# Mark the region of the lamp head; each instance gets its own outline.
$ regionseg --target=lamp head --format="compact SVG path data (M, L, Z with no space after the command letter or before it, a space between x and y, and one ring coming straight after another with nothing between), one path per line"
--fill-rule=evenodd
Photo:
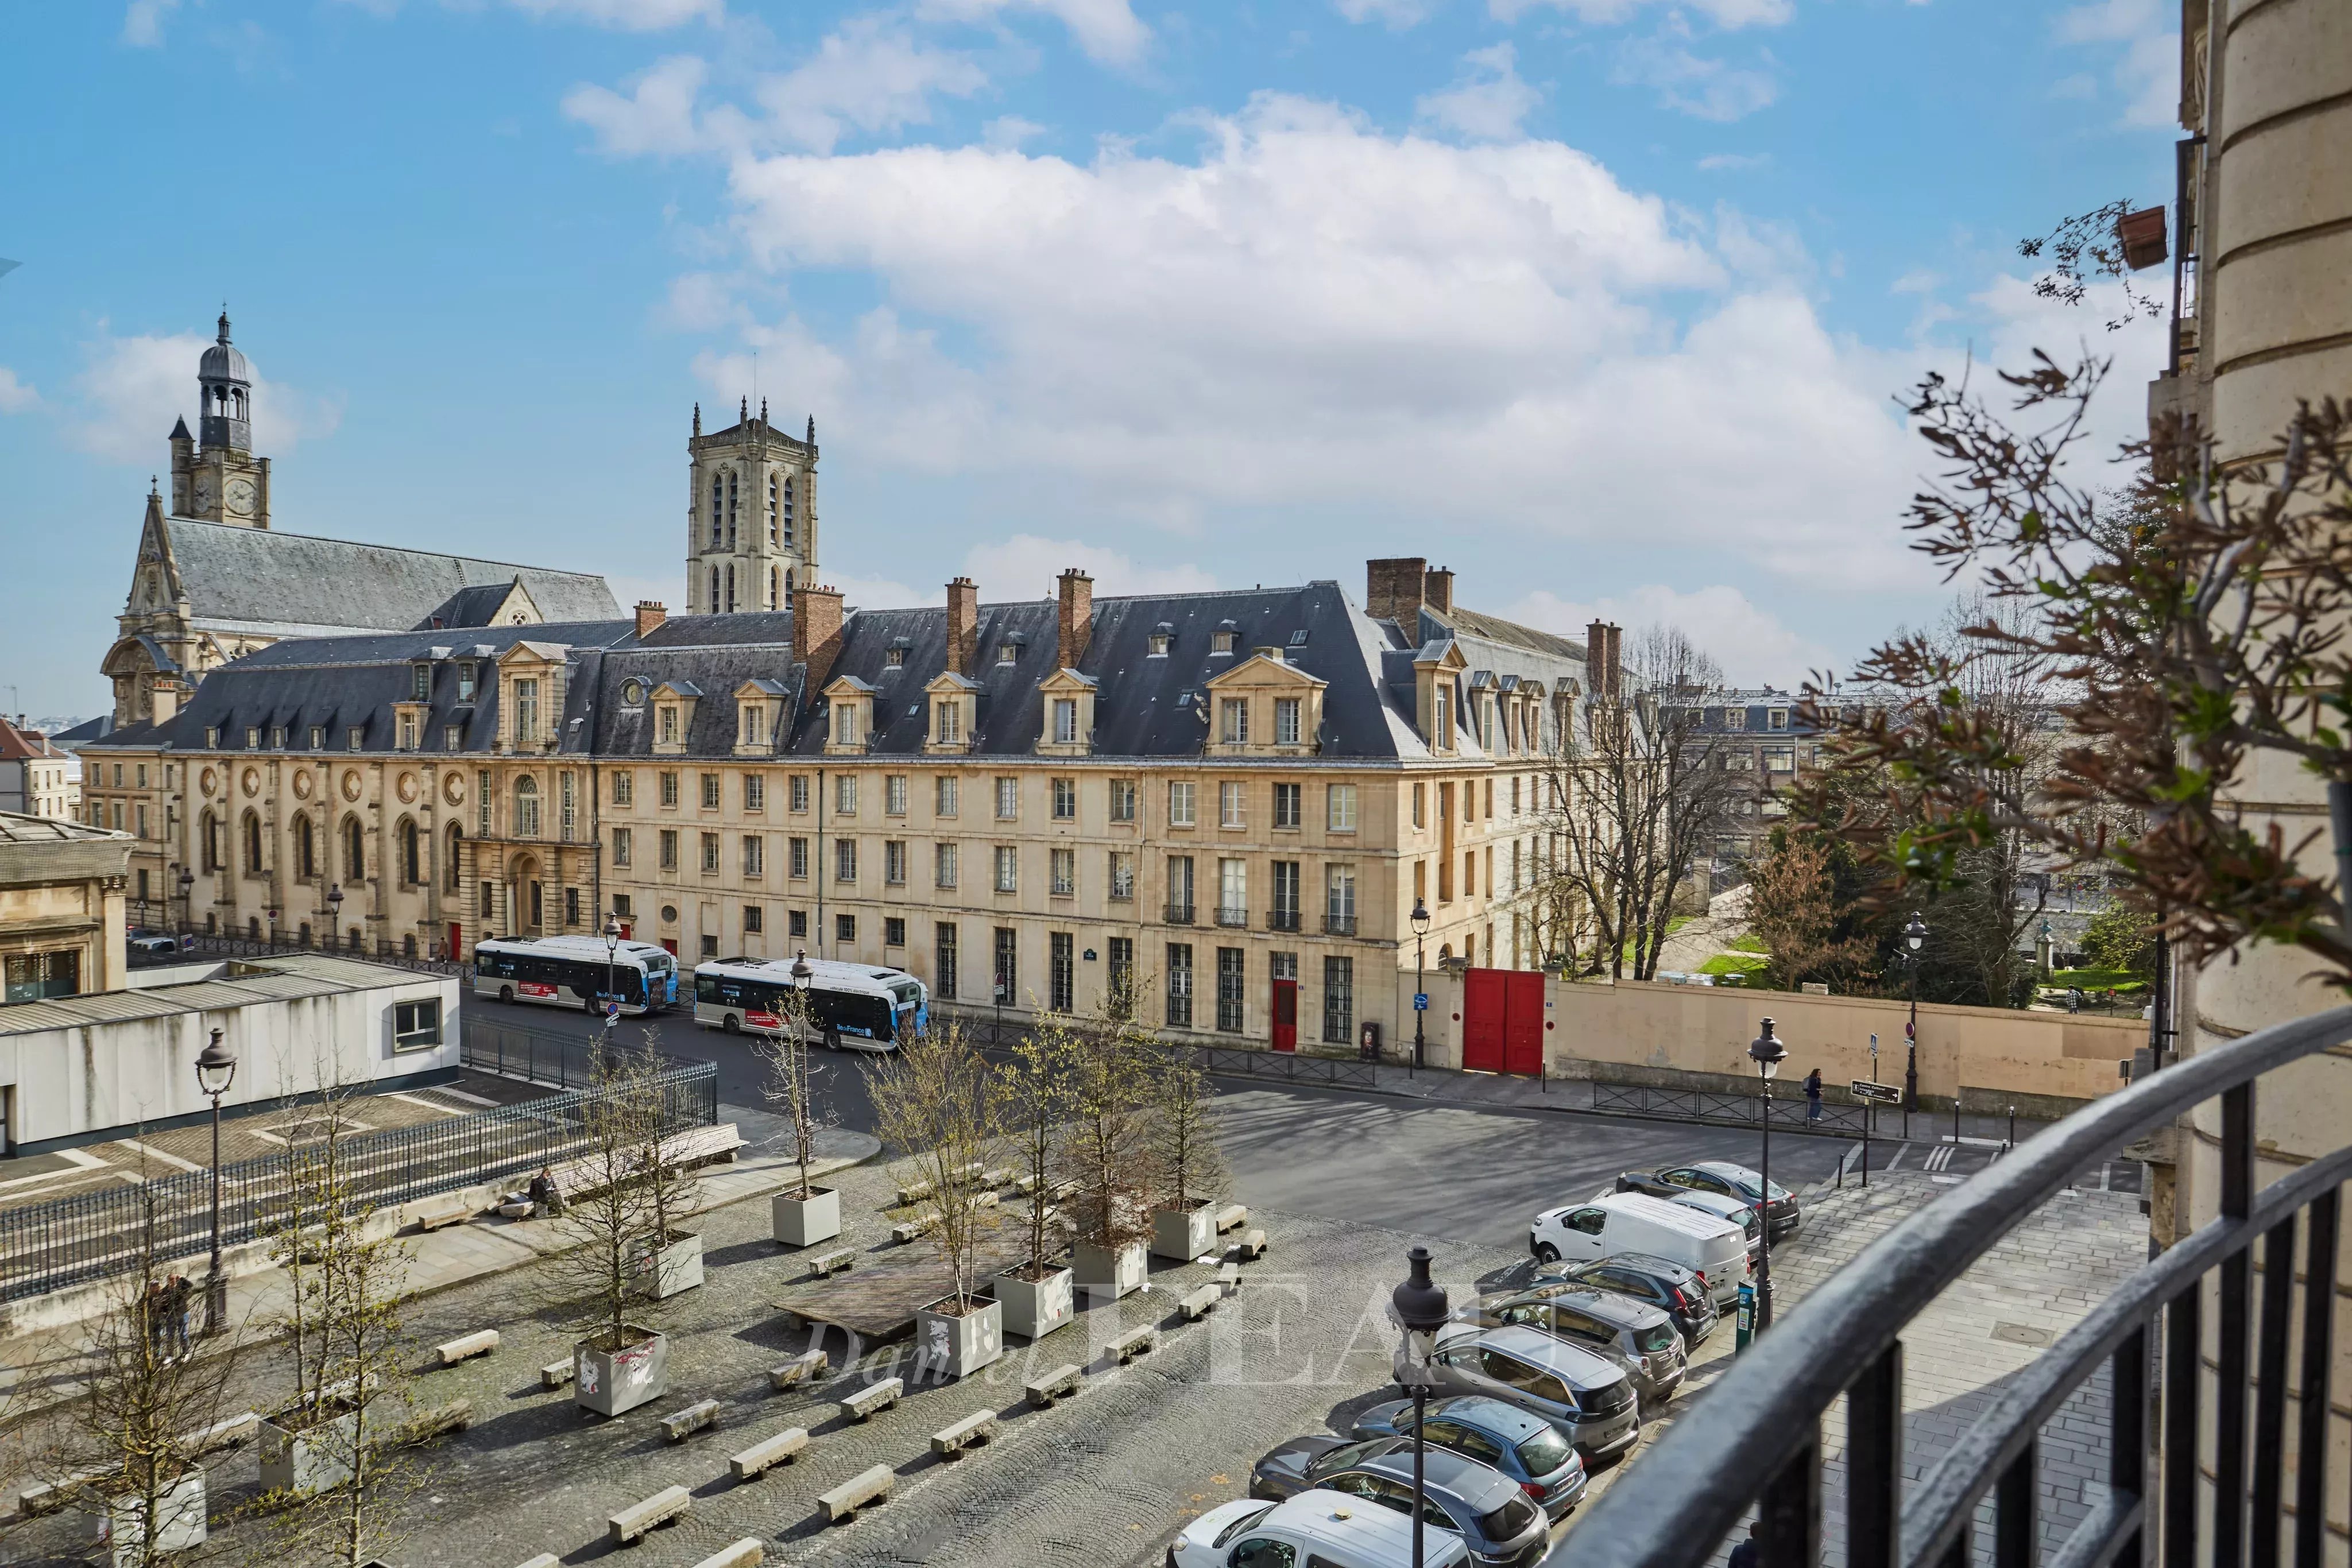
M807 959L804 949L799 949L790 971L793 986L805 992L813 982L814 971Z
M1774 1020L1768 1017L1761 1019L1759 1034L1748 1046L1748 1054L1759 1065L1763 1076L1769 1079L1775 1076L1788 1053L1784 1043L1778 1039L1774 1031Z
M187 866L182 865L177 881L184 894L192 887L195 880L192 872Z
M1430 1253L1424 1246L1416 1245L1408 1249L1409 1277L1392 1291L1392 1305L1397 1321L1409 1335L1422 1335L1424 1343L1447 1322L1448 1300L1446 1291L1432 1281Z
M344 897L339 884L331 884L325 898L331 910L339 910Z
M1417 897L1409 920L1416 936L1423 936L1431 924L1431 917L1423 900Z
M195 1067L202 1092L208 1096L216 1096L226 1092L233 1081L237 1058L225 1044L223 1030L215 1029L211 1031L208 1043L196 1059Z
M1909 951L1915 954L1920 950L1929 931L1918 914L1915 911L1905 927L1903 934L1905 942Z

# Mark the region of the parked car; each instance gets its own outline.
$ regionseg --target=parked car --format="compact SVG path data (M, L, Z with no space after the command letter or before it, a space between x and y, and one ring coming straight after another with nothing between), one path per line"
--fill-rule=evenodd
M1166 1568L1299 1568L1307 1563L1323 1563L1333 1568L1412 1568L1412 1531L1409 1515L1388 1507L1368 1506L1360 1497L1318 1490L1305 1491L1277 1504L1247 1499L1217 1506L1189 1523L1166 1551ZM1424 1531L1423 1560L1428 1568L1464 1568L1470 1561L1467 1545L1447 1528Z
M1515 1481L1555 1522L1571 1511L1585 1494L1589 1478L1569 1432L1548 1419L1502 1401L1480 1396L1456 1396L1429 1403L1422 1431L1425 1442L1482 1462ZM1410 1436L1413 1429L1413 1405L1410 1399L1388 1402L1363 1411L1353 1426L1353 1436L1361 1438Z
M1649 1172L1628 1172L1619 1179L1625 1189L1657 1196L1671 1196L1670 1189L1704 1192L1736 1198L1753 1207L1764 1201L1763 1177L1752 1169L1725 1161L1706 1161ZM1797 1199L1789 1190L1774 1182L1770 1188L1767 1220L1771 1240L1777 1243L1801 1228L1801 1216Z
M180 952L180 944L174 936L157 934L139 934L127 937L126 947L127 954L134 957L155 957L175 956Z
M1587 1465L1624 1453L1639 1439L1639 1400L1624 1372L1605 1357L1528 1326L1511 1325L1489 1329L1459 1322L1440 1330L1431 1367L1434 1391L1448 1394L1478 1394L1517 1405L1562 1427ZM1401 1349L1394 1355L1401 1385L1407 1372Z
M1625 1252L1636 1252L1674 1260L1699 1275L1719 1311L1733 1304L1747 1268L1744 1230L1738 1224L1642 1193L1608 1194L1584 1204L1565 1206L1538 1213L1530 1226L1529 1249L1539 1262L1604 1258Z
M1548 1516L1513 1480L1487 1465L1444 1448L1423 1448L1424 1523L1458 1533L1469 1550L1469 1561L1479 1568L1531 1568L1548 1551ZM1252 1468L1251 1495L1278 1500L1312 1489L1339 1492L1411 1515L1413 1480L1413 1445L1409 1436L1355 1440L1320 1435L1292 1439L1270 1451Z
M1745 1239L1748 1265L1751 1274L1761 1248L1762 1228L1754 1206L1743 1199L1694 1188L1676 1188L1661 1195L1668 1201L1741 1225Z
M1631 1297L1591 1288L1568 1291L1539 1289L1487 1295L1458 1312L1459 1319L1483 1325L1524 1324L1604 1355L1623 1369L1633 1384L1644 1416L1671 1397L1685 1376L1686 1358L1679 1331L1663 1309Z
M1594 1289L1623 1295L1652 1304L1666 1313L1684 1338L1686 1352L1696 1349L1720 1320L1712 1297L1695 1271L1667 1260L1627 1252L1599 1260L1542 1264L1538 1267L1529 1289Z

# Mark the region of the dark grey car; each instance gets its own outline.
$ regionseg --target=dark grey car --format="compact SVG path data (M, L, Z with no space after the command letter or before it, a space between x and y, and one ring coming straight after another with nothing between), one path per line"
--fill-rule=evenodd
M1588 1488L1588 1475L1568 1433L1552 1422L1516 1406L1481 1396L1460 1396L1430 1402L1423 1432L1426 1442L1484 1463L1514 1480L1557 1522L1581 1500ZM1352 1433L1359 1439L1412 1435L1414 1415L1412 1400L1397 1400L1370 1407L1357 1417Z
M1424 1523L1459 1533L1478 1568L1533 1568L1549 1547L1549 1519L1514 1480L1487 1466L1440 1447L1423 1448ZM1292 1439L1267 1453L1253 1467L1251 1496L1278 1500L1315 1488L1351 1495L1412 1515L1414 1448L1409 1437L1394 1437L1354 1441L1319 1435Z
M1720 1320L1711 1297L1692 1270L1668 1260L1637 1253L1622 1253L1603 1259L1538 1264L1529 1290L1558 1287L1594 1289L1624 1295L1659 1308L1671 1318L1684 1339L1686 1353L1695 1350Z
M1627 1372L1645 1415L1672 1396L1685 1376L1686 1359L1679 1330L1664 1311L1628 1295L1590 1288L1541 1288L1486 1296L1461 1311L1461 1320L1486 1326L1525 1324L1605 1355Z
M1434 1392L1483 1395L1517 1405L1564 1427L1587 1464L1624 1454L1639 1438L1639 1409L1635 1392L1623 1371L1600 1354L1575 1346L1532 1327L1509 1325L1488 1329L1458 1322L1440 1331L1431 1365ZM1408 1371L1396 1354L1401 1384Z

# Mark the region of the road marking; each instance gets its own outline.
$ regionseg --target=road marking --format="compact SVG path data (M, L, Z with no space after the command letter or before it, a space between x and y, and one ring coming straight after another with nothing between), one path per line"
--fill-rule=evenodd
M382 1097L394 1100L440 1114L460 1114L447 1106L438 1105L405 1093L395 1092L388 1092Z
M1892 1172L1900 1163L1902 1159L1911 1147L1909 1143L1906 1142L1899 1145L1893 1156L1881 1168L1883 1172Z
M121 1145L162 1163L187 1172L200 1172L206 1167L134 1140L126 1138L119 1141Z
M446 1086L436 1086L431 1092L487 1107L499 1107L503 1103Z

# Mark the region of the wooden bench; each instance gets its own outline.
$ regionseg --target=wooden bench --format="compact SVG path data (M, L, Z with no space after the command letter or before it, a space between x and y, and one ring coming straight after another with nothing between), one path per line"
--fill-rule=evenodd
M851 1518L860 1507L887 1500L894 1485L895 1472L890 1466L878 1464L819 1496L819 1505L830 1523Z
M1215 1217L1215 1229L1220 1234L1247 1224L1248 1211L1246 1206L1235 1205L1221 1209Z
M435 1354L440 1366L446 1367L474 1357L490 1354L499 1348L501 1342L499 1331L486 1329L440 1343L436 1347Z
M1230 1250L1231 1255L1244 1261L1255 1260L1265 1254L1268 1247L1266 1233L1263 1228L1251 1228L1246 1231Z
M759 1538L742 1538L695 1564L693 1568L758 1568L764 1561L764 1544Z
M1228 1260L1220 1265L1216 1282L1226 1294L1237 1293L1240 1281L1240 1264L1236 1261Z
M903 1381L896 1376L871 1384L839 1401L844 1417L862 1423L877 1411L895 1406L903 1394Z
M1223 1287L1219 1282L1212 1281L1185 1293L1179 1301L1179 1310L1185 1321L1197 1321L1214 1309L1224 1294Z
M778 1465L792 1463L807 1446L808 1435L804 1427L794 1427L783 1430L730 1457L729 1462L730 1475L738 1482L753 1480Z
M1157 1349L1160 1342L1160 1331L1156 1326L1147 1325L1128 1332L1110 1341L1106 1348L1108 1354L1122 1365L1139 1355L1150 1354Z
M667 1441L674 1443L680 1442L695 1432L716 1424L719 1409L717 1398L707 1398L661 1419L660 1424Z
M470 1218L475 1211L474 1206L462 1197L450 1196L420 1203L414 1211L415 1221L423 1231L430 1231L464 1222Z
M820 1348L803 1354L769 1370L769 1377L772 1390L781 1391L810 1382L820 1380L830 1368L828 1354Z
M553 1389L571 1384L576 1375L576 1365L572 1359L567 1359L543 1366L539 1373L542 1389Z
M409 1419L402 1432L403 1439L411 1444L423 1444L469 1427L472 1420L473 1409L471 1400L462 1398L417 1413Z
M690 1505L691 1494L686 1487L674 1484L609 1517L609 1538L614 1545L627 1546L635 1544L649 1530L673 1522L685 1514Z
M1082 1369L1076 1364L1065 1364L1024 1383L1024 1396L1033 1406L1044 1407L1052 1406L1058 1396L1076 1394L1082 1376Z
M996 1436L998 1426L996 1413L984 1409L932 1435L929 1440L931 1451L943 1459L960 1458L965 1448L987 1443Z

